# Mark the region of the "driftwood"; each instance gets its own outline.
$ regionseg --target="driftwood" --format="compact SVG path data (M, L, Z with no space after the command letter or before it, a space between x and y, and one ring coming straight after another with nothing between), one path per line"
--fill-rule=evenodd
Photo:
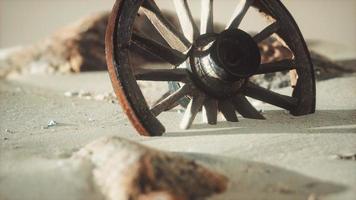
M76 73L84 71L93 71L106 70L105 51L104 41L106 26L108 22L109 12L104 12L84 18L73 24L56 32L48 38L32 46L16 51L0 61L0 78L13 74L40 73ZM338 64L315 52L311 52L312 59L315 66L316 76L317 80L322 80L342 75L351 72L355 72L356 68L353 62L351 67L344 67L343 63ZM291 56L287 49L277 40L271 38L263 43L260 47L262 54L262 62L268 62L272 60L281 60ZM256 82L268 88L277 88L284 87L289 85L289 75L285 73L280 73L266 74L257 78ZM155 29L143 14L137 17L134 26L134 32L144 36L148 36L157 41L164 42ZM133 66L136 67L151 63L158 63L163 61L137 48L133 48L130 61ZM164 12L175 27L180 27L178 20L172 13ZM221 26L217 25L214 30L222 30Z
M105 55L105 39L106 27L108 22L109 12L103 12L82 19L68 26L57 31L49 37L31 46L21 48L11 53L4 58L0 60L0 77L6 77L13 74L41 74L64 73L77 73L85 71L96 71L107 70ZM148 25L149 23L145 17L142 15L137 17L134 28L134 32L138 32L143 35L147 34L158 41L162 41L158 33L155 32L155 29ZM158 58L154 57L139 49L133 49L131 63L135 66L140 66L146 63L162 62ZM171 14L167 17L173 21Z
M104 39L108 13L100 13L83 19L74 24L57 31L51 36L34 45L27 47L25 47L11 54L5 59L0 62L0 77L13 73L53 73L58 72L65 73L85 71L96 70L106 70L104 47L105 49Z
M94 183L106 199L111 200L154 200L158 199L165 200L188 200L203 199L216 193L220 193L226 190L227 186L227 178L202 166L194 161L183 158L173 153L163 152L117 137L111 137L98 140L88 145L75 154L72 159L79 160L83 162L90 162L93 167L92 171Z

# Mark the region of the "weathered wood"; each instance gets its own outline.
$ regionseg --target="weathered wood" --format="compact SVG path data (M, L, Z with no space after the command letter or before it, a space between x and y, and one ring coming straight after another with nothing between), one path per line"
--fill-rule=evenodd
M234 122L238 122L238 119L235 110L235 108L229 100L221 100L220 102L219 100L218 107L219 109L227 121Z
M240 113L244 118L257 119L265 119L265 117L248 101L246 97L240 94L232 98L231 101L235 107L235 108L239 114Z
M187 59L187 56L182 53L181 52L166 46L162 44L159 44L158 42L135 33L132 36L133 45L134 45L144 50L148 53L160 58L168 62L173 65L177 66L183 62Z
M277 32L280 27L279 26L278 22L275 22L271 24L265 28L260 32L253 37L254 41L257 43L259 43L271 36L273 34Z
M161 101L156 104L151 110L152 113L156 116L157 116L161 113L169 108L170 109L172 109L173 105L178 105L177 103L180 99L189 94L189 93L192 89L191 85L187 84L186 84L180 88L176 91L171 94L167 97L165 98Z
M151 112L134 76L131 64L129 58L129 46L131 41L133 22L137 17L137 13L133 12L120 12L120 10L127 8L128 10L132 6L138 8L141 2L137 1L125 1L117 0L113 8L112 13L110 16L105 39L106 52L106 58L110 77L115 93L119 100L123 110L126 114L133 125L140 135L147 136L160 136L165 132L165 128ZM123 15L122 13L127 13L127 15Z
M247 96L276 106L287 110L291 110L295 108L298 104L298 99L296 98L280 94L277 93L261 87L249 82L246 87L246 88L243 93Z
M173 69L148 69L144 68L146 69L138 69L135 73L136 80L156 81L174 81L185 82L188 76L188 73L186 69L179 69L181 68Z
M240 0L240 1L235 10L230 20L230 21L227 26L227 29L234 29L239 28L239 24L240 25L248 10L251 6L253 4L254 0Z
M202 112L203 122L206 123L213 125L214 125L217 123L218 105L217 100L216 100L212 98L206 98L205 103L204 101Z
M92 176L91 180L106 200L155 200L159 199L170 200L181 200L204 199L216 193L220 193L226 191L228 179L224 176L201 165L192 160L186 159L174 153L165 152L150 148L128 140L117 137L108 137L92 142L73 155L71 159L82 165L90 168Z
M296 68L296 64L294 60L290 59L285 59L283 60L277 61L270 63L265 63L260 65L256 73L257 74L276 73L274 72L288 71Z
M0 59L0 78L13 74L42 74L65 73L78 73L83 71L106 70L105 49L104 41L105 35L105 31L108 19L108 12L101 12L81 19L65 27L63 27L51 35L32 45L17 49L4 58L4 60Z
M96 71L107 70L105 58L105 51L103 41L109 13L104 12L99 14L94 14L83 19L66 28L61 29L52 36L36 44L23 49L16 50L9 54L1 60L0 77L5 77L9 74L16 73L37 73L41 74L46 73L78 73L84 71ZM355 72L353 66L349 67L345 64L341 62L339 63L317 53L312 51L310 53L316 72L316 79L323 80ZM262 60L270 62L276 60L289 58L293 52L286 52L279 48L282 44L276 44L275 39L270 38L260 44L261 49L269 49L261 51ZM134 32L141 36L145 33L145 37L161 43L159 34L154 34L154 29L144 15L136 16L134 27ZM135 48L131 50L132 56L131 64L133 68L139 66L151 63L163 62L167 60L163 58L156 59L157 55L152 54L153 50L150 52L137 52ZM179 25L178 21L173 17L175 13L164 12L164 14L173 24ZM170 52L165 54L180 52L164 45L162 46L170 48ZM179 63L180 59L176 59L167 62L174 64ZM89 48L91 51L83 51ZM75 62L75 60L82 61L84 62ZM43 63L47 65L44 69Z
M293 88L295 88L297 84L298 80L298 74L296 69L291 70L289 71L290 81L290 86Z
M187 107L181 122L180 124L180 128L183 129L189 129L191 126L197 114L202 107L203 104L205 99L206 98L204 94L200 93L192 97L191 101L190 102Z
M192 14L189 8L189 6L187 0L173 0L176 10L177 15L182 29L185 36L192 44L194 40L197 37L199 32L197 26L194 21Z
M145 0L141 7L146 15L147 17L155 27L160 33L162 36L172 48L177 50L181 52L187 52L191 45L191 43L186 39L184 35L179 32L165 17L161 11L153 0Z
M250 6L257 8L267 18L271 17L278 23L279 27L276 35L282 45L271 45L271 49L267 48L267 53L266 55L262 44L259 46L262 53L263 63L274 63L274 65L262 65L261 72L266 73L273 72L281 69L280 63L275 62L281 59L275 59L286 55L290 56L283 59L295 59L298 71L298 84L293 90L293 97L281 95L256 85L246 84L234 85L235 90L225 90L224 85L226 87L232 83L228 80L220 85L225 91L236 92L240 92L253 98L290 110L292 115L300 115L309 114L315 111L315 83L313 73L313 67L303 38L296 24L293 19L280 1L263 1L241 0L236 9L234 14L226 28L238 29ZM126 49L130 40L131 32L135 19L139 17L139 13L135 13L137 8L141 6L141 10L150 21L154 32L160 32L165 41L161 42L162 44L167 42L170 47L185 54L190 50L191 44L180 32L175 29L161 12L153 0L117 0L118 8L122 8L123 12L118 9L114 10L112 15L116 19L111 25L118 24L114 27L109 29L108 40L113 38L114 43L118 43L119 49L111 48L113 44L108 44L108 53L112 56L108 56L108 62L111 62L110 73L114 88L123 105L125 111L136 128L142 135L160 135L163 131L157 130L153 127L159 126L158 119L149 109L132 73L132 69L128 61ZM204 103L203 95L192 95L194 96L188 106L180 126L185 129L190 127L196 115L199 111ZM233 121L237 121L235 109L230 101L230 106L222 104L221 109L226 116L227 120ZM255 39L261 40L276 31L276 24L272 24L262 31ZM205 21L210 21L212 4L208 4L202 8L209 11L202 11L208 14ZM208 92L204 88L204 84L210 83L194 79L193 84L202 84L196 88L204 89L200 92ZM195 76L200 70L192 70L190 78L200 78L199 76ZM218 95L219 91L209 91L212 96ZM185 0L179 1L183 8L187 5ZM181 15L181 19L188 16L183 13L177 13ZM246 110L244 115L250 114ZM265 74L258 76L262 78ZM273 49L278 49L278 51L273 51ZM223 106L231 108L227 109Z
M213 4L214 0L201 0L201 19L200 24L201 22L200 31L201 34L212 33L214 32L214 28L213 11Z

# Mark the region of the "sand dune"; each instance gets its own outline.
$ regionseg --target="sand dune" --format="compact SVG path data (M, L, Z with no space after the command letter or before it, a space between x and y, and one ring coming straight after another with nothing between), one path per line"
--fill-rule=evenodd
M356 195L356 161L338 159L338 155L356 154L356 74L317 83L317 113L302 117L293 117L283 111L264 104L259 105L268 120L262 121L241 119L239 123L220 122L217 126L206 126L197 122L191 130L183 132L174 126L174 122L182 116L175 112L165 113L163 117L169 125L169 131L161 138L143 138L138 136L116 103L65 96L64 92L84 90L94 94L103 94L112 91L107 73L89 73L87 74L60 76L31 76L10 80L1 80L0 85L0 125L1 129L0 156L0 199L8 200L25 199L63 199L63 194L68 199L98 199L87 180L88 172L83 166L79 166L68 159L72 153L91 141L101 137L113 135L131 139L164 150L178 152L226 174L230 179L229 191L212 199L320 199L354 199ZM56 127L46 127L49 120L57 121Z

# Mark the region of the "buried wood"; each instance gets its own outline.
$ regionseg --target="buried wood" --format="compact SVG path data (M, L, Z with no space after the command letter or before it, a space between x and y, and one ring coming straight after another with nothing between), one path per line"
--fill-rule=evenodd
M122 138L114 137L100 139L86 146L74 155L72 159L79 160L83 162L90 162L93 167L93 178L94 182L107 200L128 200L151 200L155 199L170 200L181 200L204 199L216 193L220 193L226 191L228 179L224 176L198 164L194 161L183 158L174 153L162 152Z
M289 111L294 115L304 115L313 113L315 109L315 81L312 63L302 35L292 17L280 1L262 1L246 0L240 1L237 5L229 23L225 25L225 30L219 33L214 33L213 12L213 1L202 1L201 18L201 28L199 32L192 17L192 13L186 0L174 0L176 13L183 32L171 24L154 0L137 0L131 1L117 0L110 16L106 38L106 51L107 61L110 77L116 94L120 100L121 105L133 125L141 135L150 136L162 135L165 131L163 123L156 115L180 103L181 99L189 101L179 127L184 130L190 128L197 114L202 110L207 122L211 124L215 124L216 113L213 107L206 109L208 105L204 102L208 97L218 102L218 110L223 114L227 121L238 122L236 111L241 110L243 116L253 116L260 119L264 119L249 102L242 105L250 105L246 108L237 108L241 103L233 104L230 99L238 93L280 107ZM179 83L175 90L171 91L171 95L156 105L148 105L143 92L136 81L140 80L176 82L178 81L194 85L197 94L180 96L179 88L184 86ZM139 71L129 61L131 42L140 44L141 50L150 52L174 65L168 70L150 70L143 73L133 74L133 71ZM289 85L293 87L292 96L281 95L255 83L252 76L286 72L297 69L297 77L291 80ZM265 28L253 38L250 34L238 28L251 6L263 13L262 18L273 18L275 22ZM136 37L133 28L137 17L143 14L149 21L154 30L160 34L165 41L158 44L146 38ZM278 45L264 47L263 42L276 34L276 41L281 43ZM186 69L187 73L177 73L183 69ZM267 53L272 59L263 57ZM201 35L197 37L198 31Z
M92 15L79 20L71 25L64 27L48 37L35 44L26 47L9 50L5 57L0 60L0 79L15 74L26 74L33 73L37 74L60 73L76 73L88 71L101 71L107 69L105 58L104 40L109 12L105 12ZM131 60L133 66L138 67L146 64L166 61L177 66L181 59L185 59L186 55L178 53L172 49L157 55L153 52L162 52L165 46L160 46L153 42L151 46L140 46L141 50L133 46L132 52L134 59ZM355 60L348 63L333 61L317 52L311 51L310 53L315 68L317 81L335 77L354 72ZM265 40L264 39L278 30L280 25L273 23L260 33L254 36L255 41L260 43L262 61L267 62L273 60L281 60L290 58L289 52L282 51L280 48L282 44L272 38ZM142 45L141 41L146 39L148 34L151 41L160 41L160 35L156 33L143 16L138 16L134 25L135 35L133 35L134 45ZM212 24L211 4L212 0L204 0L202 3L203 12L202 13L201 34L213 32L214 28L218 29L222 29L222 24ZM262 82L269 88L279 88L286 85L279 76L289 76L278 73L274 73L266 77L261 76L257 82ZM179 21L172 12L163 11L164 14L174 26L179 26ZM145 37L140 37L144 32L148 33ZM145 47L152 52L142 51ZM270 81L272 75L275 80Z

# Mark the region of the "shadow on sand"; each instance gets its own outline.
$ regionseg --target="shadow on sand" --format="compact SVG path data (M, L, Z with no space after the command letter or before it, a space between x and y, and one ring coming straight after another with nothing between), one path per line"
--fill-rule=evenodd
M323 181L313 178L288 170L278 167L262 163L244 160L228 157L220 157L204 154L181 153L182 155L208 166L226 175L229 179L229 187L227 191L221 195L216 196L211 199L218 200L222 199L224 200L237 199L252 200L261 199L270 200L287 199L291 200L310 199L319 199L320 196L326 197L325 196L341 192L347 189L345 186L340 185Z
M257 120L240 118L240 121L235 123L231 122L220 122L216 125L198 124L194 124L190 130L178 132L171 132L165 135L169 137L203 135L217 135L222 134L226 135L251 133L255 134L278 133L356 133L356 110L318 110L315 114L298 117L293 116L283 111L275 110L277 111L265 111L264 116L268 119L264 120Z

